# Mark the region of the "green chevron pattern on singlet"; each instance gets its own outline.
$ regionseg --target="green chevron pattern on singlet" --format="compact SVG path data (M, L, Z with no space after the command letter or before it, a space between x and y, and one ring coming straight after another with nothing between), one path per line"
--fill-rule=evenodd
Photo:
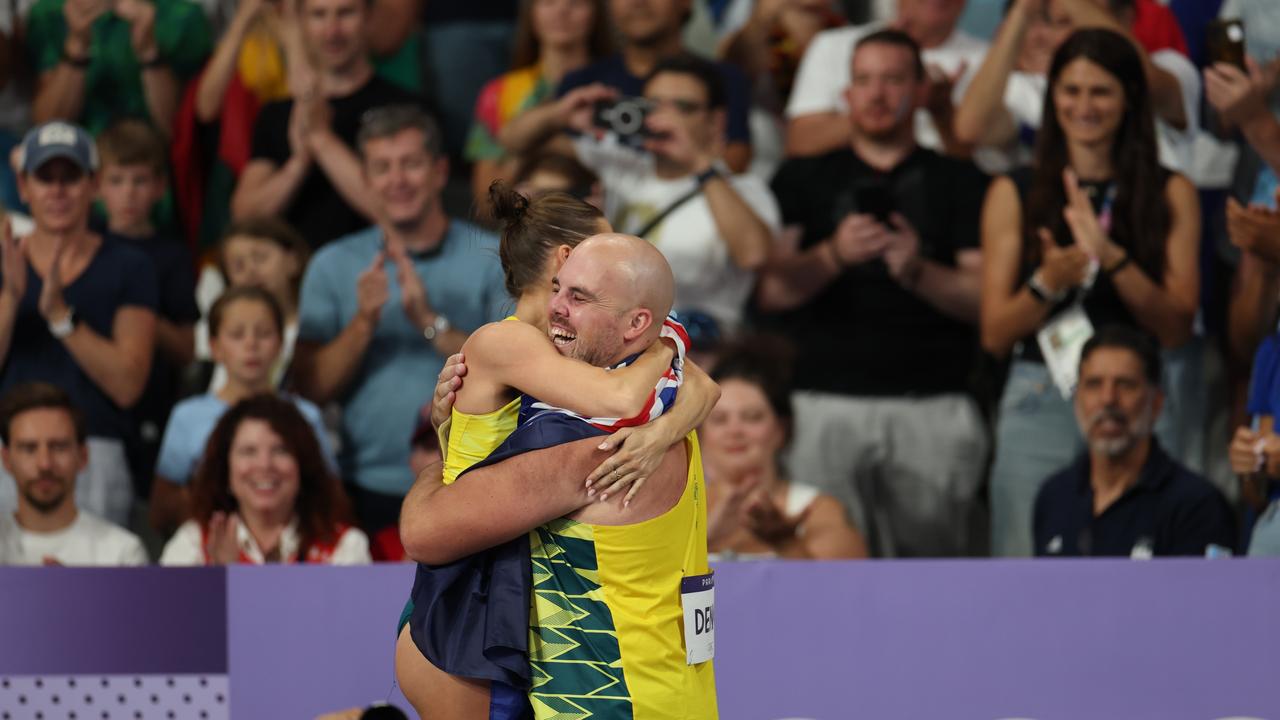
M598 578L598 566L591 526L561 518L530 532L532 564L533 594L529 648L532 673L531 701L537 720L629 720L632 716L632 704L624 676L617 633Z

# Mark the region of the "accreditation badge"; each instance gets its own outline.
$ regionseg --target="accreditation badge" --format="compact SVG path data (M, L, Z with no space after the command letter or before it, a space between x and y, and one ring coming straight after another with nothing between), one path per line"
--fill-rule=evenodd
M1070 400L1077 384L1080 358L1084 346L1094 333L1094 329L1081 305L1077 303L1055 317L1037 333L1037 340L1047 367L1054 382L1064 399Z
M694 665L711 660L714 656L714 589L713 572L703 575L686 577L681 580L681 601L683 612L687 665Z

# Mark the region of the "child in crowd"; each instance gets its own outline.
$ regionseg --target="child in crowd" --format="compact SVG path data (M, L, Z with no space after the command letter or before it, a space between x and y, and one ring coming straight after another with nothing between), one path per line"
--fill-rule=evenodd
M228 288L259 287L272 295L281 310L283 319L283 345L278 358L270 370L272 387L279 387L291 359L298 331L298 296L301 280L309 255L309 246L295 230L281 219L264 216L249 218L233 223L225 233L219 247L219 265ZM215 368L209 388L210 392L218 392L227 382L227 369L220 364ZM208 325L202 325L198 330L197 344L202 358L210 357Z
M212 356L226 370L226 380L220 389L184 400L175 407L165 432L157 465L150 510L151 523L160 533L171 531L188 513L187 485L202 457L209 434L226 409L245 398L276 389L270 375L280 356L283 339L284 315L274 296L263 288L248 285L230 288L213 306L208 319ZM311 403L298 397L289 397L311 426L331 470L337 470L319 410Z
M147 497L146 483L152 475L162 430L178 397L181 372L194 358L194 327L200 312L195 302L195 284L192 258L186 246L176 239L159 235L151 220L155 206L162 200L167 188L167 166L164 141L150 125L138 119L126 119L112 124L97 140L101 166L100 171L99 196L106 213L106 241L132 244L150 257L157 271L158 301L156 331L156 350L145 392L133 411L136 432L129 444L129 459L137 493L141 497Z

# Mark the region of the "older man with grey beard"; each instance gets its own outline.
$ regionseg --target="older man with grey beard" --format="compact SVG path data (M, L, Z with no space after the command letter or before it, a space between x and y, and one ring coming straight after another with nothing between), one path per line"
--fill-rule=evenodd
M1233 513L1217 488L1170 458L1152 436L1152 427L1163 405L1159 350L1151 340L1134 328L1112 326L1103 328L1087 342L1082 351L1075 402L1076 419L1088 448L1073 464L1047 479L1036 499L1033 522L1036 556L1127 556L1140 560L1155 556L1228 554L1235 549L1237 535Z

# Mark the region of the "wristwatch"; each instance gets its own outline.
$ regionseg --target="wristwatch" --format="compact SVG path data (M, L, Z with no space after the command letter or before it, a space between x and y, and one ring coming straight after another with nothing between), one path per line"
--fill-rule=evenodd
M423 329L423 335L426 340L433 341L440 335L450 330L452 326L448 319L444 315L437 313L432 323Z
M65 316L60 320L48 322L48 329L51 335L58 339L63 339L73 333L77 320L74 308L68 307Z
M1040 272L1037 270L1030 278L1027 282L1028 289L1032 296L1038 301L1045 304L1056 304L1066 297L1068 291L1060 290L1055 292L1048 289L1043 283Z

